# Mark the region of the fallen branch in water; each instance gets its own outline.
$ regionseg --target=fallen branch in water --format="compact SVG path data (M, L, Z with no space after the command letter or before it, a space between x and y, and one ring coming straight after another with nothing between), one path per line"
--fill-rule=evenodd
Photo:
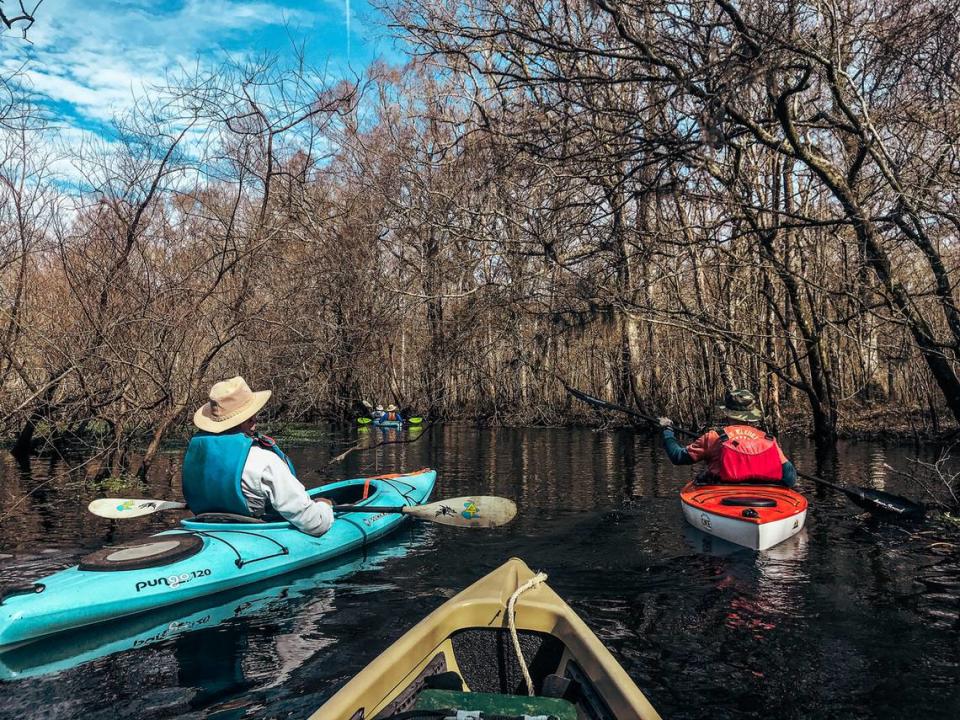
M410 438L393 440L384 440L371 445L364 445L360 443L347 449L347 450L331 459L328 463L328 466L341 462L354 451L362 451L371 450L385 445L404 444L410 444L416 442L426 435L428 430L432 429L434 422L431 421L425 425L419 426L423 431L414 438Z
M960 471L951 472L947 467L951 457L952 446L942 450L938 459L932 463L923 461L918 458L909 458L908 462L918 467L918 472L906 472L895 468L884 462L884 467L889 471L907 480L922 489L929 499L940 509L946 511L960 511Z

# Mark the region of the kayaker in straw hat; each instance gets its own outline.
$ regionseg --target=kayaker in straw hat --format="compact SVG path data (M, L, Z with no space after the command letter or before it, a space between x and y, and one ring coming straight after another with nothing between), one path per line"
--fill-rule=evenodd
M386 409L385 413L382 419L386 421L397 422L403 419L396 405L390 404Z
M273 510L306 534L318 536L328 531L335 519L329 501L314 502L294 474L293 465L272 439L256 432L256 416L271 396L271 390L253 392L241 376L213 384L208 402L196 411L192 420L200 430L190 441L184 458L182 471L183 491L186 502L194 513L221 512L257 517Z
M679 444L674 434L672 421L666 417L658 418L663 431L663 444L666 452L673 465L690 465L701 461L707 463L707 468L697 478L697 482L703 484L723 484L743 482L781 484L792 487L796 484L796 470L792 463L787 459L775 438L757 426L762 418L753 394L747 390L737 389L726 393L723 404L718 407L722 418L720 427L708 431L685 447Z

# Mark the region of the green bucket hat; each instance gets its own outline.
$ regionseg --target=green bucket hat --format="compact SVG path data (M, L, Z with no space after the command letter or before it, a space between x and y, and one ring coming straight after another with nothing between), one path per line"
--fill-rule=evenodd
M760 410L756 405L755 396L750 391L742 389L736 389L725 393L723 405L718 406L718 410L726 417L737 420L748 422L759 422L762 418Z

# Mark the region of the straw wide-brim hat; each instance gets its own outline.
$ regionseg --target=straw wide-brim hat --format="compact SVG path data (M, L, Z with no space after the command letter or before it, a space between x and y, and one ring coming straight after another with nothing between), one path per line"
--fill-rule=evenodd
M398 410L397 406L396 406L392 404L388 406L387 409L388 412L392 412Z
M241 376L236 377L213 384L209 394L209 401L195 412L193 419L194 424L202 430L217 434L235 427L255 415L266 403L272 395L271 390L253 392Z

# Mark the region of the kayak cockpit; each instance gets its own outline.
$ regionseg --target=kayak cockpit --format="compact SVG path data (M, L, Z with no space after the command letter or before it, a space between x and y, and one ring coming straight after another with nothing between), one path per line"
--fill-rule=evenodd
M269 516L265 519L226 513L203 513L194 517L181 519L181 526L193 530L203 530L220 529L226 524L256 525L256 530L284 529L292 527L289 523L278 516ZM372 503L383 489L377 480L372 480L368 483L360 483L354 480L340 482L309 490L308 494L312 497L325 497L335 505L344 504L365 504Z
M418 717L429 718L432 710L440 717L456 716L457 711L482 712L484 717L507 717L546 716L564 720L614 720L615 716L587 675L575 662L564 643L550 633L518 630L517 637L533 685L534 695L528 695L526 683L508 629L496 627L477 627L456 631L440 645L421 672L399 691L392 701L373 717L383 720L416 711Z

